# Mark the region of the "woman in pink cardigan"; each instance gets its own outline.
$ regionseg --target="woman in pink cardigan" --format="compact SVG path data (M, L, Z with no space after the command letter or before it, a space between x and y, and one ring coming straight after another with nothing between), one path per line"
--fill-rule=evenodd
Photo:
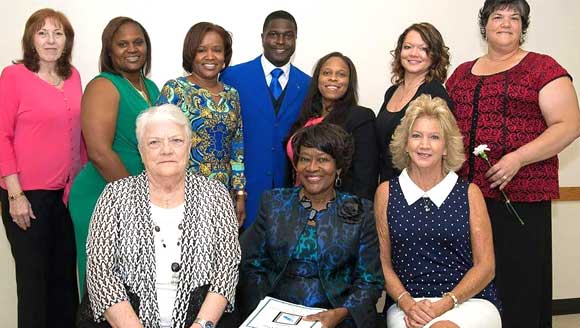
M68 20L62 13L49 9L41 9L34 13L27 21L22 41L23 58L12 65L4 68L0 77L0 199L2 210L2 219L15 262L18 303L18 327L73 327L78 301L75 258L76 254L72 222L66 205L67 191L81 165L80 105L82 90L79 72L70 64L74 38L74 32Z

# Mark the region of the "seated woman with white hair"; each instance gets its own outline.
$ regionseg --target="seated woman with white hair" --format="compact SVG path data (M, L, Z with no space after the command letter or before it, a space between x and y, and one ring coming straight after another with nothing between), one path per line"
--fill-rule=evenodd
M191 133L189 122L180 109L172 104L149 108L138 116L136 127L138 146L145 169L142 174L125 178L108 184L99 199L91 220L87 246L87 287L90 306L81 307L81 316L87 320L79 326L88 326L106 320L112 327L174 327L213 328L224 312L233 309L240 257L236 217L229 191L221 182L186 171Z
M501 321L498 309L499 302L493 282L495 267L491 225L482 194L478 187L459 178L454 171L460 168L465 159L461 134L452 113L443 99L422 95L409 104L401 124L396 128L390 148L394 164L402 173L380 185L376 193L374 206L386 292L391 297L387 301L387 327L392 328L417 328L421 327L444 328L501 328Z

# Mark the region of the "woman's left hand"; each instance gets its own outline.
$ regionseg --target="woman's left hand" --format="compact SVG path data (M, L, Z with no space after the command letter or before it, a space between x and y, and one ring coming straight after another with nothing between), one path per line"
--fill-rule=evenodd
M235 209L236 211L236 215L238 222L238 226L240 227L242 226L244 222L246 217L245 204L245 197L238 196L236 199Z
M492 189L499 186L499 190L503 190L518 172L522 165L522 161L519 155L515 152L512 152L505 155L494 165L486 172L485 176L491 184Z
M304 320L309 321L318 321L322 324L322 328L333 328L340 324L348 314L348 310L344 307L323 311L315 314L304 317Z

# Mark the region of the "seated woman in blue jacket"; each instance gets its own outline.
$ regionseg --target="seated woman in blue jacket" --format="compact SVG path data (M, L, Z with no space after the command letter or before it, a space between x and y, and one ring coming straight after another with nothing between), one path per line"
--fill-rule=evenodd
M293 140L294 155L293 160L302 187L270 190L262 195L259 213L255 222L241 237L242 257L238 307L243 317L247 316L266 295L306 306L324 308L328 310L303 318L307 320L318 320L326 327L373 327L377 325L376 303L381 294L383 283L376 230L371 202L353 195L335 190L335 178L349 167L354 149L352 137L339 126L328 123L321 123L298 131Z

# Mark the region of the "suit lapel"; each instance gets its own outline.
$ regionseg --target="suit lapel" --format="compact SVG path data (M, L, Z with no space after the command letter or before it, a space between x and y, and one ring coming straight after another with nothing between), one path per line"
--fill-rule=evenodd
M298 83L297 76L298 73L295 67L292 64L290 68L289 79L285 89L286 90L284 98L282 102L281 107L277 115L281 116L288 115L288 111L287 109L289 105L293 104L301 91L302 86Z

